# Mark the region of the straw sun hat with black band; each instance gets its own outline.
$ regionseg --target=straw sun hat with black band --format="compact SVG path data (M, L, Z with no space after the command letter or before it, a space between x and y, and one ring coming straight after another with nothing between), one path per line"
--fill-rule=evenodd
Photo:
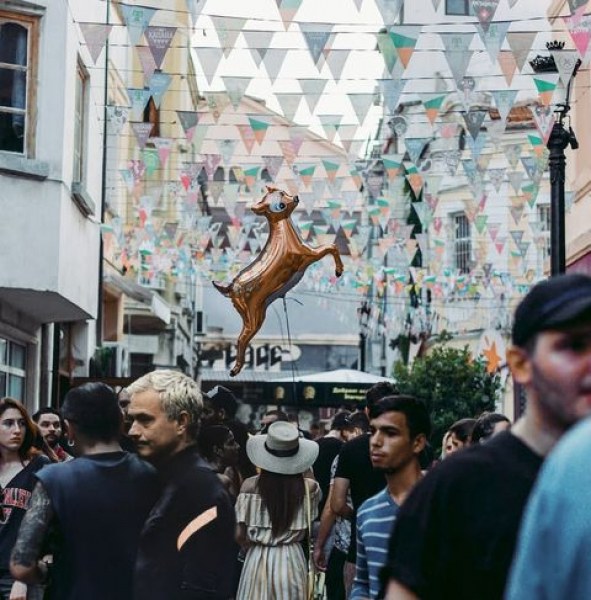
M256 435L248 439L246 448L247 454L252 463L263 470L274 473L290 475L302 473L310 468L318 456L319 448L316 442L299 437L298 429L292 424L281 420L270 424L267 435Z

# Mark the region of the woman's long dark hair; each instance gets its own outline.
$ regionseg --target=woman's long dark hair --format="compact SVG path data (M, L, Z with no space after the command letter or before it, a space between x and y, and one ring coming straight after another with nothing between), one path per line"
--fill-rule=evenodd
M305 493L305 482L302 474L290 475L278 474L262 470L258 479L257 488L262 500L263 505L267 510L270 516L272 527L272 535L276 537L287 531L291 525L296 514L303 501Z

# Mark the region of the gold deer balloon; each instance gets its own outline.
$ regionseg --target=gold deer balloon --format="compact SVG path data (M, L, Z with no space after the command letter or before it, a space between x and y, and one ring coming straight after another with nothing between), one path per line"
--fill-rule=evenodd
M237 344L237 359L229 375L236 376L242 369L248 344L260 329L265 319L267 307L276 299L285 295L303 276L308 266L329 254L334 257L336 277L341 277L344 268L338 249L333 243L314 248L303 242L290 217L299 202L298 195L291 196L273 186L267 186L267 191L263 198L252 207L253 212L266 218L269 225L269 236L263 249L254 261L240 272L229 285L225 286L214 281L213 285L225 296L229 298L240 315L243 323Z

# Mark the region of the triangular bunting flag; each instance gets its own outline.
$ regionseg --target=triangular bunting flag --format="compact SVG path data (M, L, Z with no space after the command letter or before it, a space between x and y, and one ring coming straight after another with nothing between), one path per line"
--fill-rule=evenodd
M492 90L491 93L500 116L503 121L507 121L506 120L514 104L517 93L517 90Z
M155 72L151 77L149 81L149 90L154 102L156 108L159 108L162 100L163 95L167 92L172 80L172 76L170 74L161 72Z
M512 82L515 72L517 69L517 65L513 51L509 50L504 50L499 53L498 60L499 65L504 76L508 86L510 86Z
M521 188L522 183L524 178L524 173L521 171L513 171L508 173L509 181L512 187L516 194L518 194Z
M254 146L256 139L253 129L250 125L240 124L236 126L239 131L241 139L245 147L248 154L250 155Z
M472 0L472 6L482 29L487 31L498 7L499 0Z
M271 117L267 117L262 115L248 115L249 124L252 129L255 139L260 146L263 142L266 135L267 130L271 123Z
M222 59L223 55L222 49L215 47L209 47L205 48L199 48L199 51L195 53L201 65L203 74L204 74L209 85L211 85L218 67Z
M332 24L328 24L310 23L306 22L299 25L314 63L316 66L330 36L333 26Z
M555 121L553 106L538 106L540 105L534 107L532 112L537 127L543 139L545 144L547 143Z
M439 114L440 110L447 95L433 94L423 94L422 97L422 101L428 118L431 124L433 125L436 119Z
M364 121L374 100L374 93L350 93L348 95L360 125L363 124Z
M312 113L314 113L317 104L324 91L325 88L328 82L327 79L300 79L299 82L310 111Z
M445 51L445 56L455 81L458 86L466 74L473 52L469 48L474 37L474 33L439 33L440 37L443 43Z
M169 156L172 149L173 140L170 138L158 138L152 138L149 140L153 143L157 150L160 163L164 168Z
M217 146L223 162L226 166L227 165L231 164L234 153L238 140L234 139L224 139L222 140L216 140Z
M388 73L392 73L395 66L398 60L398 56L392 39L388 32L384 30L379 32L377 35L377 43L381 56L384 61Z
M504 153L510 165L514 170L519 162L522 150L522 144L511 144L506 147Z
M327 139L331 142L333 142L337 131L343 117L342 113L338 115L317 115L323 127L326 134Z
M153 127L152 123L142 123L132 123L130 124L140 148L143 149L149 137Z
M128 32L132 45L135 46L139 43L141 37L145 30L148 26L156 11L156 9L141 6L129 5L121 3L120 7L123 17L124 22L127 27Z
M248 87L251 81L250 77L221 76L223 82L229 98L235 110L237 110L240 103L245 94Z
M335 81L340 81L345 64L350 53L350 49L325 50L325 59L332 76Z
M520 73L522 71L532 47L534 41L537 35L537 32L509 32L507 35L507 40L512 51L519 71Z
M388 27L396 24L400 22L400 15L401 9L404 3L404 0L375 0L379 11L382 16L385 26Z
M404 68L407 68L413 53L422 29L422 25L402 25L391 27L389 32L396 50L399 58Z
M462 113L467 129L471 136L473 140L476 140L480 133L481 128L485 119L487 115L487 111L474 109L467 112Z
M380 79L379 82L383 98L384 105L387 109L389 114L393 114L396 110L403 90L407 81L403 79Z
M153 57L151 50L146 46L136 46L136 50L144 75L144 81L148 83L156 69L156 64Z
M277 93L275 95L279 103L284 116L289 122L293 122L295 120L295 116L302 100L302 93Z
M93 62L95 64L107 40L113 25L111 25L92 23L80 23L81 31Z
M280 14L286 30L288 29L294 18L302 3L302 0L277 0L277 3Z
M227 58L236 45L236 41L248 19L247 18L224 16L219 16L211 15L210 17L216 30L224 56Z
M389 180L393 180L400 174L402 165L402 155L382 155L382 161Z
M425 147L431 140L430 138L406 138L404 142L406 149L413 164L418 165L419 160L423 151Z
M131 106L131 119L135 121L141 121L143 118L143 114L150 97L150 91L147 89L142 89L128 88L127 91Z
M206 0L186 0L187 7L188 11L191 16L192 25L195 26L197 19L201 12L205 4Z
M284 160L283 156L277 156L262 156L265 166L270 176L272 181L276 181L279 171L280 170Z
M195 128L199 121L199 113L192 111L177 111L177 114L187 141L191 142Z
M566 50L564 49L559 51L552 51L551 53L556 65L560 79L565 87L569 84L570 81L576 66L579 59L577 50Z
M559 75L552 73L545 75L539 74L534 77L534 82L538 91L540 100L544 106L548 106L552 104L552 100L555 89L556 89Z
M565 17L564 21L568 31L581 59L585 61L591 38L591 16L586 16L581 18L569 17Z
M155 62L158 69L160 69L165 56L170 46L177 29L176 27L150 26L145 31L145 37Z
M260 67L262 61L267 51L271 46L271 41L275 33L272 31L253 31L245 30L242 32L257 67Z
M496 22L490 24L486 31L480 24L477 26L477 30L493 64L497 61L500 52L508 31L510 24L509 20L505 22Z
M288 50L281 48L269 48L265 54L263 61L264 66L271 81L273 84L275 82L284 63Z
M296 153L293 144L290 140L284 140L278 142L285 160L290 167L292 166L294 162L296 157Z

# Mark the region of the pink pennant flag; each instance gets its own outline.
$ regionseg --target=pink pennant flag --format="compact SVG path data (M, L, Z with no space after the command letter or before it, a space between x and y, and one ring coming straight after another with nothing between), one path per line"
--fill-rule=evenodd
M164 168L170 154L172 148L172 144L173 140L170 138L163 138L157 137L155 138L151 138L151 140L154 144L158 152L160 163Z
M498 56L498 62L499 64L508 86L510 86L512 82L514 76L517 69L517 65L513 51L509 50L502 50Z
M241 139L249 155L250 155L254 146L256 139L253 130L249 125L236 125L239 131Z
M581 59L584 60L588 50L591 39L591 17L587 16L578 19L572 15L571 17L565 17L564 20L566 26L574 45L578 52Z

